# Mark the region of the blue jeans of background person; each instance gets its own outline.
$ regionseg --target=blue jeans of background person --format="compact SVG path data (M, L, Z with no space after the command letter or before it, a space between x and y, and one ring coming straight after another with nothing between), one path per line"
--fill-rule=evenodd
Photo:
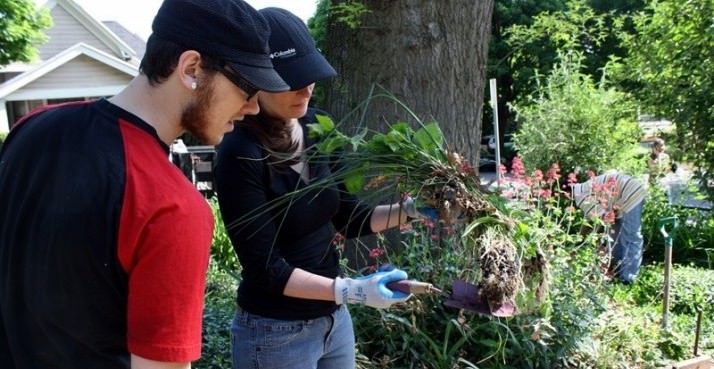
M639 272L642 260L643 238L641 232L641 219L644 201L642 201L627 213L616 219L613 230L613 235L614 243L612 251L612 263L616 277L621 281L628 284L633 282L636 276Z
M345 305L341 305L338 310L329 316L308 320L276 320L249 313L239 308L232 323L231 334L233 369L353 369L355 365L355 340L352 320L349 312Z

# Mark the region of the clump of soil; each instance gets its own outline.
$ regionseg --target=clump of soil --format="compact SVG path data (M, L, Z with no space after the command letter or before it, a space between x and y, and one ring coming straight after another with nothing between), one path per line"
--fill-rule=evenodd
M488 192L480 185L480 181L472 166L456 152L447 152L448 163L433 164L430 176L424 179L420 192L420 197L424 202L438 211L440 221L447 225L469 225L480 219L484 220L477 230L471 229L467 236L468 242L476 246L478 266L481 274L478 283L480 297L487 302L493 311L505 304L514 304L515 297L522 285L521 268L516 246L510 238L511 230L515 225L515 221L498 211L487 198Z
M481 276L478 284L482 297L486 299L493 310L507 303L512 303L523 282L521 277L519 260L515 247L509 237L495 228L489 228L476 240Z
M433 166L430 176L424 183L421 196L428 205L438 210L440 219L447 225L456 224L468 224L478 217L496 215L497 211L485 197L480 181L473 168L468 161L455 152L447 152L448 163L441 163Z

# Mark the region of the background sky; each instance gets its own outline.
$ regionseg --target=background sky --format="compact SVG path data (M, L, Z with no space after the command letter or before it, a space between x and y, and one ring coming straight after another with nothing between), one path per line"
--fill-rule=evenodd
M109 20L113 20L118 22L131 31L137 34L145 40L147 39L151 32L151 22L161 3L161 0L116 0L112 1L102 0L73 0L77 3L84 9L100 21ZM256 9L272 6L285 8L297 15L305 21L314 14L317 0L245 0Z

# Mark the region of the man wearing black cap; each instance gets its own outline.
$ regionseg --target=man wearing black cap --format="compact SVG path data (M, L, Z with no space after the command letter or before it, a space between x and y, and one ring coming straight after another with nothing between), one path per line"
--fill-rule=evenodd
M407 273L397 269L375 273L362 278L341 278L338 253L333 242L337 237L336 230L348 238L371 234L405 222L409 211L401 208L399 204L371 207L348 194L342 185L308 189L308 184L329 178L331 169L327 162L303 152L313 144L306 133L306 124L316 122L316 111L307 107L315 82L336 75L336 71L320 53L301 19L284 9L267 8L259 10L271 27L270 45L273 64L280 75L290 87L290 91L275 93L260 93L259 100L261 111L257 116L247 116L219 147L214 177L223 220L242 267L242 277L238 291L238 310L231 328L234 369L263 368L294 368L347 369L355 367L355 338L347 303L356 303L385 309L410 297L406 294L390 290L384 286L389 282L407 278Z
M217 144L233 126L231 122L258 111L255 95L259 90L278 92L289 88L272 68L268 46L269 28L264 18L242 0L165 0L156 16L139 75L121 92L110 99L45 107L28 115L14 127L0 153L0 354L0 367L7 369L70 368L187 368L200 357L203 296L214 217L205 201L175 166L168 161L168 145L186 130L209 144Z

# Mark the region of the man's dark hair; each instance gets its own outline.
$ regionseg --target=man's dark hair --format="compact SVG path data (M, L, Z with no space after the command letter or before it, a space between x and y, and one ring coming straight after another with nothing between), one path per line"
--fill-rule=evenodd
M150 85L155 86L167 80L178 64L178 60L181 54L189 49L170 41L163 39L152 34L147 41L145 54L140 64L140 72L147 76ZM209 71L214 72L221 68L222 62L216 58L207 55L201 54L201 67Z

